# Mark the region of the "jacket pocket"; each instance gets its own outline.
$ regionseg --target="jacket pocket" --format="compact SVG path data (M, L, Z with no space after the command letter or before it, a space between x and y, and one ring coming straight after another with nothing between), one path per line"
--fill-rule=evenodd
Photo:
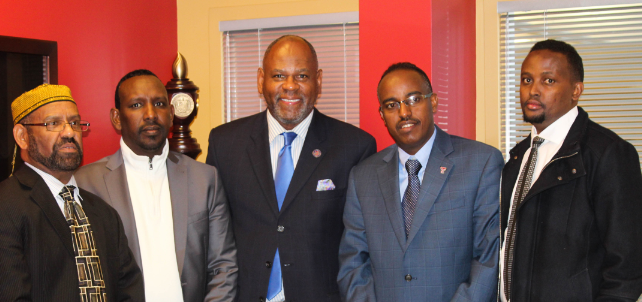
M208 218L208 212L209 211L205 210L189 216L188 219L187 224L191 224Z
M572 292L576 294L574 301L592 301L593 299L592 289L590 277L587 269L585 269L580 272L570 277L570 284L572 288Z
M347 189L333 189L335 190L321 191L315 191L312 195L312 199L317 200L329 200L338 198L345 197L345 196Z

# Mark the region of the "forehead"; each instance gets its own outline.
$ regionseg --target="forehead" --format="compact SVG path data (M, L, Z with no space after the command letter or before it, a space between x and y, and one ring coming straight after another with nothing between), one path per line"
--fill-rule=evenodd
M528 54L522 65L522 72L533 72L542 73L546 72L566 75L570 75L570 66L565 55L557 52L553 52L549 50L536 50Z
M302 40L294 38L285 38L275 44L267 55L263 63L264 69L268 70L274 68L278 69L289 68L305 68L316 71L317 67L312 53L308 45Z
M133 77L122 82L118 93L125 97L125 100L132 97L148 95L149 96L165 96L167 92L163 84L157 77L148 75L139 76Z
M30 114L39 119L44 119L49 118L60 117L65 118L63 117L79 116L78 110L76 104L70 101L57 101L44 105Z
M415 71L411 70L401 69L390 72L383 78L378 88L378 92L382 99L393 96L404 96L409 93L414 92L427 92L427 84L421 75Z

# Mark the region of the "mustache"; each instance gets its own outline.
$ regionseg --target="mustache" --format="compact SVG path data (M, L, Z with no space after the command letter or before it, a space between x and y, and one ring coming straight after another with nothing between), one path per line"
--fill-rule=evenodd
M397 129L401 129L402 123L410 121L415 123L416 124L420 124L420 121L417 119L409 117L404 117L406 118L402 118L397 124Z
M281 98L291 99L295 99L293 98L304 100L305 98L305 97L299 94L279 94L276 96L276 100L283 99Z
M162 128L162 127L158 122L154 121L147 121L149 122L145 122L145 123L143 126L139 127L138 132L140 135L143 131L148 130L161 130Z
M73 143L76 147L78 151L81 151L81 148L79 143L72 137L63 137L55 144L54 149L56 150L60 148L65 144L69 143Z

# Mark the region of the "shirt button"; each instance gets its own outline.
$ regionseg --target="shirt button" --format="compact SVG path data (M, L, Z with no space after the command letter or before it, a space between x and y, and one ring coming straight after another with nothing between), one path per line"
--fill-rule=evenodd
M280 225L277 227L277 231L280 232L284 232L284 226Z
M272 267L272 263L270 261L266 261L265 265L266 265L267 268L271 268Z
M412 280L412 276L409 274L408 273L405 277L405 281L410 282Z

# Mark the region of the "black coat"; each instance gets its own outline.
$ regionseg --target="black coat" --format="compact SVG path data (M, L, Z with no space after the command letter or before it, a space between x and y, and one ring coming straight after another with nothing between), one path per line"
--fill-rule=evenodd
M635 301L642 292L642 177L638 154L634 147L611 131L589 120L587 112L578 107L579 113L559 151L544 169L517 210L517 231L511 300L517 302L542 301ZM510 158L503 171L501 195L501 216L502 238L507 225L511 196L524 154L530 146L531 140L529 136L510 151Z
M80 301L77 272L72 243L71 233L63 214L49 188L41 177L33 170L25 165L15 171L14 175L0 184L0 301L20 301L67 302ZM121 221L116 211L95 195L80 189L81 204L91 224L93 235L98 250L108 301L144 301L144 292L142 276L129 248Z
M342 222L349 172L354 165L376 152L376 143L372 136L353 126L323 115L315 110L291 183L279 213L270 158L266 111L222 125L212 130L209 139L207 163L217 167L228 197L236 242L239 271L237 300L256 302L266 297L273 258L278 246L281 260L283 284L287 301L340 301L336 279L338 272L338 247L344 227ZM330 191L316 191L318 180L331 179L337 189Z

